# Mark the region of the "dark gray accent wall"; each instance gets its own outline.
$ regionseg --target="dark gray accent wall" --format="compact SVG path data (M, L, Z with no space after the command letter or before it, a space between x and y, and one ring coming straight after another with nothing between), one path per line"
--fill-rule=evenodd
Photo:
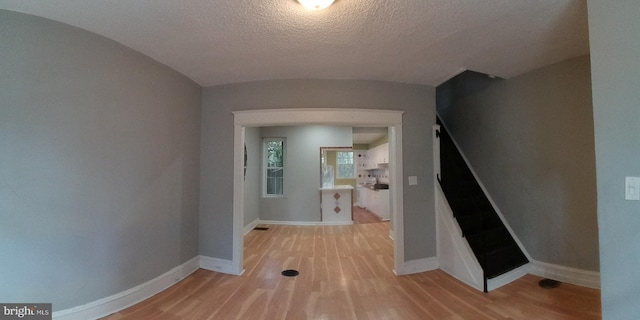
M132 288L164 273L198 255L199 149L199 125L202 88L178 73L120 44L86 31L42 18L0 10L0 253L0 302L51 302L55 311L85 304Z
M273 80L208 87L204 89L202 117L200 242L200 253L207 256L230 260L232 256L232 241L233 195L230 186L233 182L233 110L293 108L357 108L403 110L403 136L404 196L405 260L412 260L436 256L432 148L431 127L435 122L435 87L375 81L341 80ZM419 185L408 186L406 176L419 176Z
M283 197L260 197L260 219L264 220L305 222L314 221L321 221L320 198L320 147L352 147L352 127L320 126L261 127L261 138L286 138L285 155L284 192Z
M595 160L589 56L584 56L548 66L508 80L493 79L478 73L466 72L437 88L438 113L510 225L533 259L547 263L593 271L599 270L598 249L598 230L596 214L596 193Z
M588 5L593 91L593 114L595 126L595 142L596 158L601 276L602 318L606 320L612 319L636 319L640 313L640 291L639 287L640 271L640 201L624 200L624 176L640 176L640 59L640 39L638 35L640 28L640 2L633 0L604 2L589 0Z

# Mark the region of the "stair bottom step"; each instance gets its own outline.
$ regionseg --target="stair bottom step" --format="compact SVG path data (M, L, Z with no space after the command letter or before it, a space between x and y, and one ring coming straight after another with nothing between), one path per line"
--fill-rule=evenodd
M521 260L517 263L512 264L507 267L502 268L499 270L494 270L489 272L485 272L485 277L488 279L492 279L509 272L518 268L528 263L529 262L526 258L523 260Z
M512 247L493 254L489 254L486 256L486 260L483 265L483 269L485 273L485 278L491 279L515 269L529 262L527 259L517 246Z

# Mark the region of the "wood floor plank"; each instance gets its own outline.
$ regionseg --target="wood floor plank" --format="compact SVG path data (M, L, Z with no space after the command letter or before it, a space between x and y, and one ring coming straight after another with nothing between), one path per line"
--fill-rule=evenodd
M185 319L195 320L206 319L356 319L449 320L470 319L475 320L552 319L601 319L599 290L563 284L557 289L544 289L538 286L539 277L528 275L510 284L488 293L481 292L467 286L440 270L402 276L393 275L393 244L389 236L389 222L355 224L347 226L307 226L261 225L266 231L253 230L245 236L245 273L239 277L200 269L177 284L145 301L104 318L108 320ZM301 273L296 277L285 277L280 274L284 269L295 269Z

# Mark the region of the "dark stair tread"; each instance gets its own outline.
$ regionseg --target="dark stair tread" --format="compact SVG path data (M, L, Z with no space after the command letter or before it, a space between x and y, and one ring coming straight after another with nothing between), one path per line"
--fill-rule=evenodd
M447 185L446 183L442 185L443 191L451 198L457 199L461 201L472 201L476 202L481 203L487 202L481 188L477 185L462 186L458 185Z
M496 216L487 215L479 214L473 215L456 216L456 219L464 236L471 236L497 228L504 228L500 219Z
M479 260L487 278L491 278L515 269L520 266L528 263L528 259L524 255L517 245L514 243L511 245L502 247L486 253L483 260L482 256Z
M521 249L517 248L512 248L508 255L505 256L506 253L499 257L488 258L483 269L487 278L490 279L513 270L519 267L528 263L529 261L520 250Z
M480 254L484 252L485 256L495 256L499 255L501 251L510 250L513 246L517 247L517 245L513 239L506 230L501 231L486 231L471 235L467 235L466 238L471 248L476 252Z
M458 210L463 211L474 210L479 211L477 210L493 211L493 209L490 205L490 203L484 201L482 197L477 195L471 196L462 196L455 194L447 198L453 210Z

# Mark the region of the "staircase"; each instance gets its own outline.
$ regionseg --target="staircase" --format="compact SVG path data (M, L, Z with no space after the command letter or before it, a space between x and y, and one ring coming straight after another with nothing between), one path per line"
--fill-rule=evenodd
M484 277L484 291L487 292L487 281L497 277L522 266L529 262L500 218L474 176L455 144L438 118L440 128L438 133L440 144L440 175L437 177L443 192L462 233L483 271Z

